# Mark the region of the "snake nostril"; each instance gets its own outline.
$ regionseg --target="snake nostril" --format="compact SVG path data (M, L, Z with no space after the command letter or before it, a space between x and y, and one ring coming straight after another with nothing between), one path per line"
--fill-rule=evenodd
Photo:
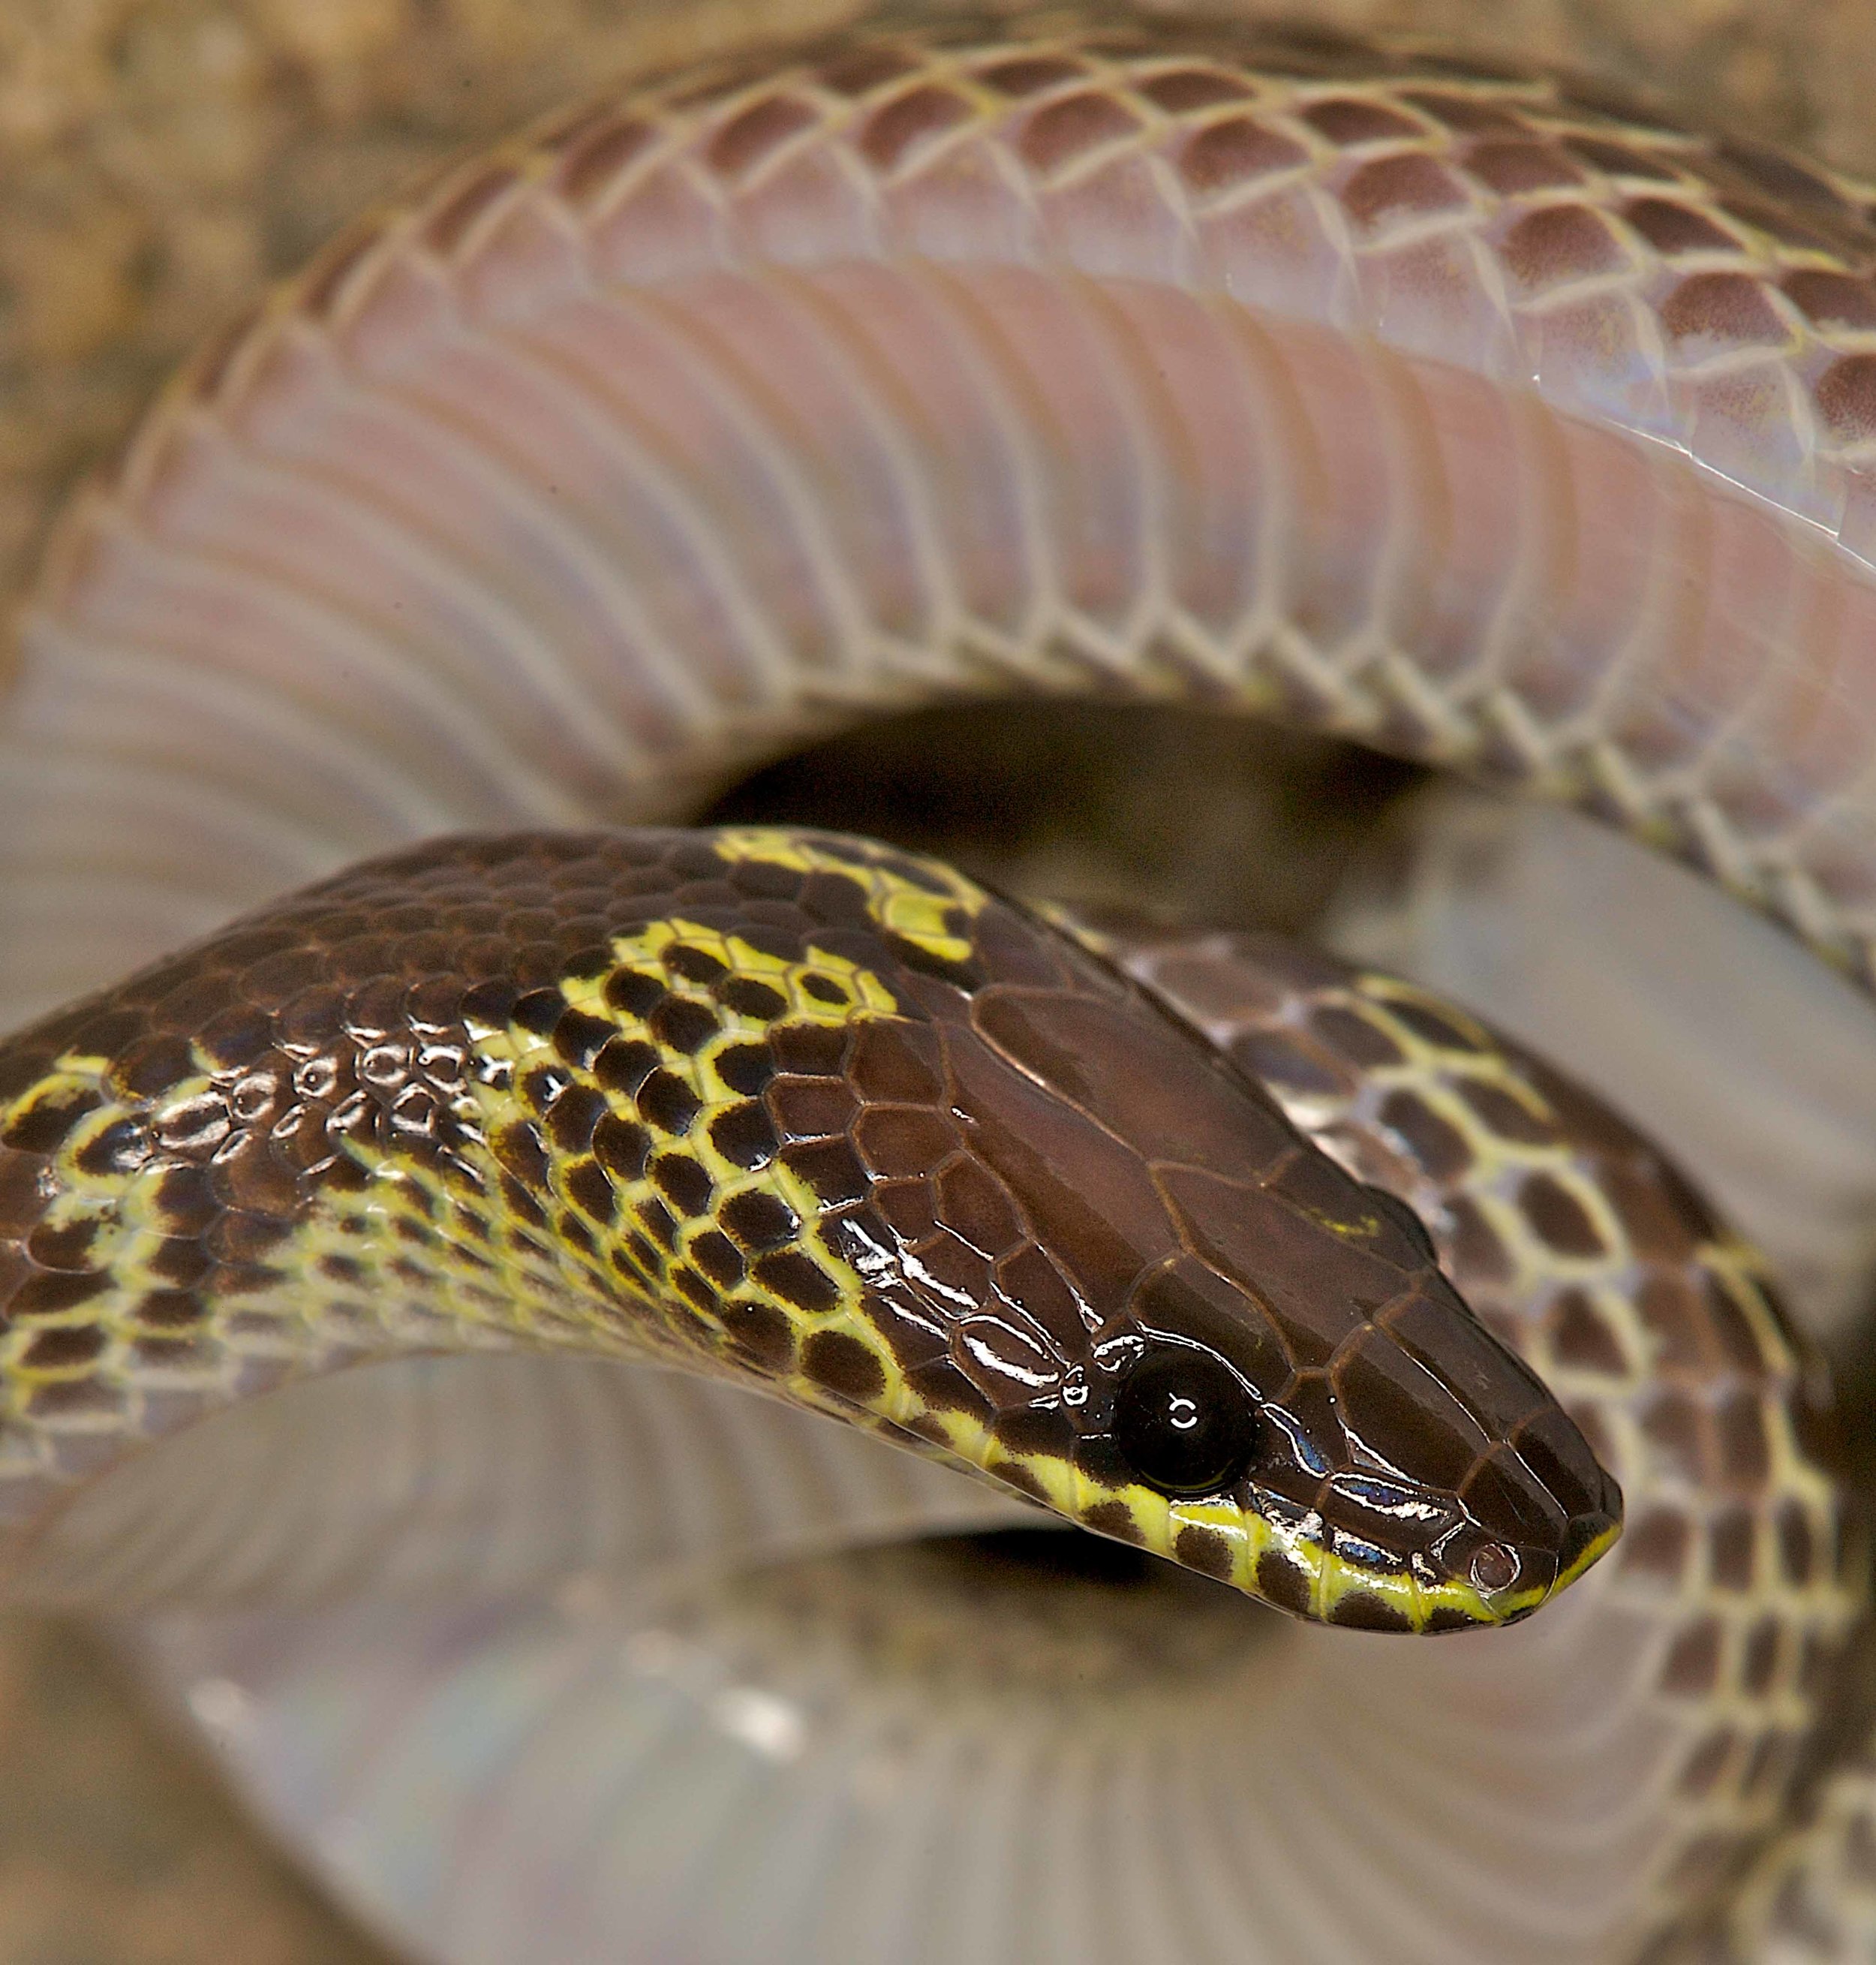
M1505 1545L1494 1542L1484 1545L1473 1555L1469 1570L1470 1581L1483 1594L1495 1594L1508 1588L1518 1580L1521 1566L1515 1553Z

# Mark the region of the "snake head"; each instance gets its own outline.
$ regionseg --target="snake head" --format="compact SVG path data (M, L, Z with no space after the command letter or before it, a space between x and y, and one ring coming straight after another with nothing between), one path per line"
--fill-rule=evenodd
M1066 987L990 984L975 995L970 1024L985 1054L956 1069L978 1154L1002 1179L1081 1300L1090 1340L1064 1378L1052 1439L1060 1475L1029 1467L1049 1501L1088 1527L1171 1558L1306 1619L1380 1630L1438 1632L1525 1616L1611 1547L1620 1529L1621 1492L1540 1378L1479 1323L1440 1270L1426 1230L1403 1204L1357 1181L1293 1130L1263 1094L1159 1011L1071 949L1057 954ZM1025 1426L1004 1419L1001 1437L1020 1442ZM1027 1426L1046 1431L1036 1401Z
M1545 1385L1478 1322L1441 1272L1426 1233L1405 1206L1355 1180L1297 1133L1264 1093L1099 957L1048 925L930 864L825 836L780 851L819 854L820 900L850 922L870 914L878 945L846 944L879 981L878 1013L853 1032L840 1066L860 1109L846 1125L850 1199L820 1235L864 1286L859 1318L871 1357L834 1388L885 1423L1095 1532L1129 1542L1309 1619L1381 1630L1437 1631L1521 1618L1594 1561L1618 1533L1621 1494ZM919 931L882 905L895 885L949 898ZM844 856L868 898L829 896ZM781 1137L811 1146L783 1100L773 1108Z

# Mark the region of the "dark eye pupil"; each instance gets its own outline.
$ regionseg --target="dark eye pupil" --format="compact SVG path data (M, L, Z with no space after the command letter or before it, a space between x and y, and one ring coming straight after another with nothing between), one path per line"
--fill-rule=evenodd
M1148 1352L1131 1370L1116 1394L1113 1427L1115 1442L1139 1478L1169 1496L1190 1497L1212 1494L1230 1485L1247 1466L1257 1444L1258 1419L1245 1387L1222 1362L1206 1352L1167 1345Z

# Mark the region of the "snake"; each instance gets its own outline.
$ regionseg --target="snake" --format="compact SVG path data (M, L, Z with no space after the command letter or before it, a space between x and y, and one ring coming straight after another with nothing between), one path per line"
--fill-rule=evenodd
M14 1595L117 1612L196 1607L151 1642L197 1688L256 1806L400 1944L430 1958L1852 1959L1876 1944L1876 1767L1855 1716L1868 1568L1826 1380L1756 1258L1645 1137L1560 1072L1415 983L1257 935L1015 900L910 849L791 824L679 824L759 761L885 711L973 696L1100 697L1272 719L1582 808L1701 870L1867 987L1876 973L1871 678L1876 190L1563 77L1325 31L1076 8L1005 17L892 15L613 85L371 212L200 352L63 518L25 606L1 742L0 1531Z

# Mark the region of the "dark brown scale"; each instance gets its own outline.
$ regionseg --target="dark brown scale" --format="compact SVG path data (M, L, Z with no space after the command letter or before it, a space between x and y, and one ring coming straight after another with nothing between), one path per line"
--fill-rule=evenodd
M784 1312L764 1302L733 1300L724 1303L719 1315L725 1336L734 1349L764 1372L779 1373L789 1368L795 1362L796 1339L794 1324Z
M628 1095L635 1094L659 1064L659 1053L654 1046L641 1038L615 1036L603 1044L593 1060L593 1070L596 1082L607 1090Z
M557 1066L542 1066L522 1073L516 1089L538 1114L544 1114L563 1092L574 1082L567 1072ZM383 1089L397 1082L396 1075L372 1069L371 1054L368 1053L360 1067L360 1076L369 1084Z
M917 63L909 53L887 47L863 47L850 53L843 52L822 64L817 70L817 79L824 86L840 95L852 97L866 95L915 70Z
M105 1332L95 1325L42 1330L32 1338L21 1356L24 1368L34 1372L72 1371L92 1362L102 1351L107 1341Z
M769 985L747 977L732 976L718 986L717 995L725 1006L740 1015L763 1022L771 1021L781 1015L787 1007L785 997Z
M574 1085L560 1093L545 1115L548 1134L559 1153L570 1155L582 1153L591 1146L599 1122L609 1114L606 1102L599 1092L590 1086Z
M172 1332L190 1329L205 1320L209 1307L199 1291L180 1289L149 1293L137 1306L135 1316L139 1324L154 1330Z
M1770 1453L1763 1401L1757 1386L1742 1389L1722 1401L1714 1420L1720 1474L1723 1482L1736 1491L1751 1492L1763 1486L1769 1471Z
M959 1137L955 1122L939 1111L918 1106L877 1105L862 1109L852 1131L854 1145L871 1175L879 1182L920 1179L946 1160L958 1148Z
M1081 1301L1065 1278L1062 1271L1036 1243L1026 1241L1013 1253L1000 1258L992 1266L996 1291L1054 1341L1059 1353L1072 1353L1084 1330Z
M1473 145L1463 154L1462 166L1466 172L1487 189L1508 198L1549 190L1576 187L1584 182L1584 172L1560 150L1548 142L1493 140Z
M792 1143L782 1148L779 1157L785 1165L800 1176L821 1201L831 1206L862 1200L870 1192L872 1183L856 1153L843 1137Z
M942 1230L913 1249L923 1279L936 1286L941 1301L952 1306L952 1317L965 1330L978 1322L996 1330L1002 1327L994 1317L979 1320L974 1314L978 1307L994 1311L991 1265L985 1257L947 1231ZM1049 1359L1026 1354L1022 1361L1026 1369L1040 1365L1053 1375L1054 1366ZM1008 1374L999 1372L1000 1381L1007 1383Z
M1229 1579L1233 1569L1233 1550L1229 1539L1216 1531L1194 1525L1182 1528L1175 1540L1174 1550L1180 1561L1189 1568L1220 1579Z
M948 1359L936 1359L908 1368L905 1374L908 1386L936 1413L961 1413L982 1422L994 1418L995 1408L971 1381ZM942 1444L949 1439L943 1426L934 1420L924 1425L914 1420L915 1430Z
M94 1266L87 1259L97 1237L97 1224L89 1220L81 1220L56 1228L43 1222L31 1231L24 1242L24 1253L36 1266L47 1270L88 1271Z
M819 118L811 105L779 95L761 100L738 114L718 131L705 150L706 161L717 175L734 182L750 177L789 141L815 126Z
M1413 220L1427 214L1467 209L1472 201L1468 192L1452 172L1429 156L1411 153L1376 159L1353 172L1340 189L1341 203L1358 232L1370 238L1384 233L1391 223Z
M927 85L913 88L874 113L861 129L857 142L861 153L874 168L885 174L913 161L952 130L972 120L975 111L969 99L955 91Z
M1029 56L1008 58L993 62L975 70L976 79L1001 94L1015 100L1031 97L1084 78L1087 70L1082 63L1065 57Z
M186 1238L167 1238L157 1244L146 1260L149 1272L168 1282L186 1286L200 1281L207 1266L207 1256L200 1241Z
M1565 1256L1588 1258L1605 1253L1604 1241L1581 1201L1550 1174L1540 1172L1528 1177L1521 1185L1518 1197L1520 1208L1531 1229L1549 1248Z
M811 1258L795 1250L785 1249L759 1256L751 1267L753 1279L796 1310L811 1315L832 1311L839 1300L839 1288L832 1277Z
M802 1079L785 1076L772 1082L764 1094L764 1101L781 1137L787 1140L821 1139L844 1134L859 1110L851 1089L843 1078Z
M554 1229L561 1240L583 1256L596 1256L600 1253L599 1246L589 1227L578 1216L564 1210L555 1217Z
M22 1407L26 1414L36 1420L77 1419L88 1421L119 1420L130 1395L125 1388L100 1381L96 1376L50 1381L22 1392ZM169 1362L159 1352L149 1361L160 1364Z
M1553 1307L1552 1348L1559 1363L1573 1368L1614 1376L1627 1369L1627 1360L1620 1343L1609 1323L1585 1291L1572 1288L1560 1294Z
M1815 391L1818 407L1831 434L1845 443L1859 442L1876 433L1876 356L1853 354L1836 362L1822 377Z
M691 1087L674 1073L662 1068L651 1073L638 1089L637 1098L639 1111L661 1131L675 1138L687 1131L701 1109L700 1101Z
M714 1320L721 1310L721 1300L717 1291L701 1274L682 1263L672 1269L670 1278L670 1286L700 1314Z
M569 1064L589 1069L602 1049L615 1035L615 1027L606 1021L569 1008L559 1018L554 1027L553 1041L557 1053Z
M1637 1518L1625 1528L1623 1547L1624 1564L1629 1569L1652 1576L1670 1587L1678 1587L1684 1572L1692 1542L1692 1526L1685 1515L1661 1508Z
M779 1140L766 1111L752 1098L731 1106L717 1114L710 1124L711 1138L718 1151L735 1166L752 1169L766 1163L776 1153Z
M1338 1626L1368 1631L1403 1632L1413 1628L1404 1613L1393 1604L1366 1590L1354 1590L1337 1602L1330 1612L1330 1621Z
M1697 343L1701 354L1728 348L1753 346L1778 347L1791 338L1789 327L1754 278L1744 273L1714 272L1694 274L1685 280L1661 303L1660 319L1670 338L1678 343Z
M1139 132L1140 121L1125 105L1106 92L1097 90L1069 95L1036 111L1018 141L1018 152L1039 174L1047 176L1072 164L1091 151L1126 140Z
M92 1272L31 1273L14 1288L4 1309L8 1320L23 1320L43 1316L56 1315L79 1308L106 1291L111 1280L105 1274Z
M690 1256L700 1269L721 1288L729 1288L742 1281L747 1272L744 1261L732 1242L719 1233L713 1232L696 1237L690 1245Z
M1231 102L1245 101L1254 92L1243 80L1210 69L1190 69L1152 76L1138 84L1139 94L1169 114L1177 116Z
M1413 139L1424 135L1422 127L1408 116L1380 104L1356 98L1332 98L1317 101L1302 111L1300 118L1329 141L1341 147Z
M593 1143L596 1160L607 1172L622 1182L633 1182L641 1175L650 1150L650 1136L645 1127L610 1114L600 1120L595 1129Z
M1330 1050L1356 1066L1370 1069L1397 1066L1405 1061L1399 1044L1371 1018L1341 1004L1332 1003L1313 1008L1309 1018L1312 1029Z
M995 1478L1039 1503L1049 1505L1049 1493L1041 1478L1020 1462L1005 1462L997 1465L994 1470Z
M493 1143L497 1157L515 1177L531 1188L544 1188L548 1179L548 1159L538 1131L532 1124L519 1121L499 1134Z
M660 1192L679 1213L689 1217L702 1216L708 1211L714 1198L714 1184L708 1172L695 1159L681 1153L663 1153L650 1163L650 1175Z
M802 1372L825 1389L859 1406L878 1397L885 1388L885 1372L875 1354L861 1341L842 1332L823 1330L811 1333L801 1346L800 1362Z
M710 1004L690 996L667 996L652 1012L647 1022L653 1038L659 1044L685 1053L694 1053L716 1034L719 1027L717 1013Z
M1718 1518L1710 1529L1711 1570L1714 1580L1723 1588L1743 1593L1752 1588L1755 1581L1756 1529L1756 1519L1749 1513L1735 1510Z
M603 987L604 999L612 1008L630 1015L644 1018L663 1000L667 988L661 979L626 966L612 970Z
M1719 1680L1719 1666L1721 1663L1721 1625L1712 1617L1703 1617L1678 1635L1662 1663L1662 1690L1688 1698L1704 1698Z
M1178 168L1183 179L1198 194L1222 192L1282 171L1298 169L1309 162L1309 153L1302 144L1250 116L1227 117L1195 133L1179 155Z
M1130 1510L1123 1503L1097 1503L1090 1508L1084 1518L1087 1526L1097 1532L1123 1542L1137 1543L1141 1539L1139 1528Z
M678 1237L676 1220L661 1201L654 1197L640 1200L633 1210L646 1233L667 1252L676 1249Z

